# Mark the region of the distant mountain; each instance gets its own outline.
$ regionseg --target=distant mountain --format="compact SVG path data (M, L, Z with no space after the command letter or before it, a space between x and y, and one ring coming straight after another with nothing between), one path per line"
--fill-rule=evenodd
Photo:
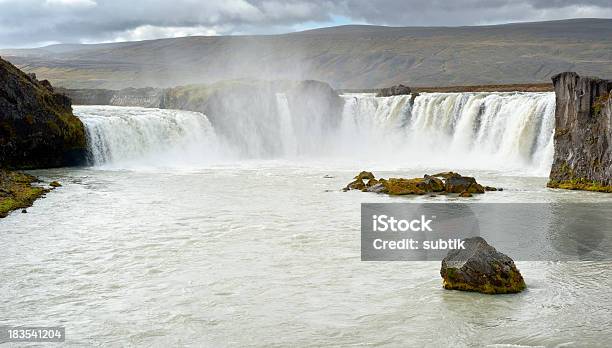
M573 19L569 20L487 26L445 27L390 27L354 25L326 28L281 35L245 36L191 37L120 43L87 45L56 45L33 49L0 50L1 55L27 72L33 72L57 85L74 88L164 87L242 78L273 79L313 79L325 81L337 88L374 88L400 83L416 86L436 86L515 83L550 82L550 77L559 72L571 70L582 74L612 78L612 19Z

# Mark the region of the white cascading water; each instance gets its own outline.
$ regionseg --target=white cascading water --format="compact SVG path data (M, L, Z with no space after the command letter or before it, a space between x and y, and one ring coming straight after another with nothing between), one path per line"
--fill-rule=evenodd
M154 166L171 167L185 165L196 165L209 162L219 155L219 145L214 131L207 117L201 113L175 110L168 110L132 107L96 106L75 106L74 111L85 125L88 141L90 160L95 166Z
M235 158L254 157L253 153L238 153L240 148L257 148L264 136L276 140L271 157L345 160L360 163L392 164L397 167L419 169L464 169L501 170L513 174L547 176L552 162L555 100L554 93L424 93L411 100L411 95L378 98L371 94L345 94L342 114L331 131L322 132L324 121L315 117L309 120L299 119L294 115L285 94L276 94L276 112L266 116L266 122L277 125L270 128L275 134L260 134L248 127L230 127L231 137L216 133L205 115L186 111L100 106L79 106L74 109L86 126L92 159L95 165L147 165L164 166L201 165L230 157ZM239 139L247 144L233 145L231 139ZM260 154L267 159L271 154Z
M403 162L413 168L439 168L501 170L533 175L548 175L552 163L555 101L554 93L425 93L416 97L412 106L409 96L379 98L366 94L344 95L346 101L343 114L342 141L360 152L363 156Z

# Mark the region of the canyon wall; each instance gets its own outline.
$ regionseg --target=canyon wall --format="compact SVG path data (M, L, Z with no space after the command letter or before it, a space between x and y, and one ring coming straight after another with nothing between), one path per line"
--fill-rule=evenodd
M552 77L556 96L554 152L554 160L550 175L549 187L571 189L612 192L612 99L611 95L612 81L591 77L584 77L572 72L565 72Z

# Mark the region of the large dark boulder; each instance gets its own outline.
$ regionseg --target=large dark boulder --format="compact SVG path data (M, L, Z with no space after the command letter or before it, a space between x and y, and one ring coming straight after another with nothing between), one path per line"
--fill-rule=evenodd
M476 182L475 178L471 177L463 176L454 176L448 178L445 183L445 191L448 193L461 193L465 192L470 193L485 193L485 188Z
M607 192L612 192L612 126L612 81L591 77L584 77L572 72L564 72L553 77L553 81L556 97L554 145L555 153L548 186L553 188L574 189Z
M411 94L411 88L407 86L401 84L386 88L382 88L377 95L377 97L385 97L401 95L407 95Z
M525 289L526 285L522 276L511 258L504 254L499 252L480 237L472 237L464 240L466 248L462 249L451 250L442 262L440 273L443 279L443 285L445 289L454 290L472 291L490 294L516 293Z
M85 161L86 147L85 131L82 122L72 114L71 101L68 97L62 94L55 93L48 81L39 82L34 75L27 75L11 64L0 58L0 167L19 168L36 168L55 167L81 164Z

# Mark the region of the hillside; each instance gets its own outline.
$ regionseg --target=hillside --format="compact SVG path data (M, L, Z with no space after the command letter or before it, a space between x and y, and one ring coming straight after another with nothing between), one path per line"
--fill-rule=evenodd
M612 77L612 19L576 19L572 20L471 27L418 27L342 26L281 35L247 36L192 37L97 45L57 45L36 49L0 50L0 54L24 70L50 80L57 85L74 88L164 87L240 78L275 79L313 79L327 82L336 88L374 88L400 83L406 83L413 86L442 86L550 82L550 78L557 73L570 70L585 75Z

